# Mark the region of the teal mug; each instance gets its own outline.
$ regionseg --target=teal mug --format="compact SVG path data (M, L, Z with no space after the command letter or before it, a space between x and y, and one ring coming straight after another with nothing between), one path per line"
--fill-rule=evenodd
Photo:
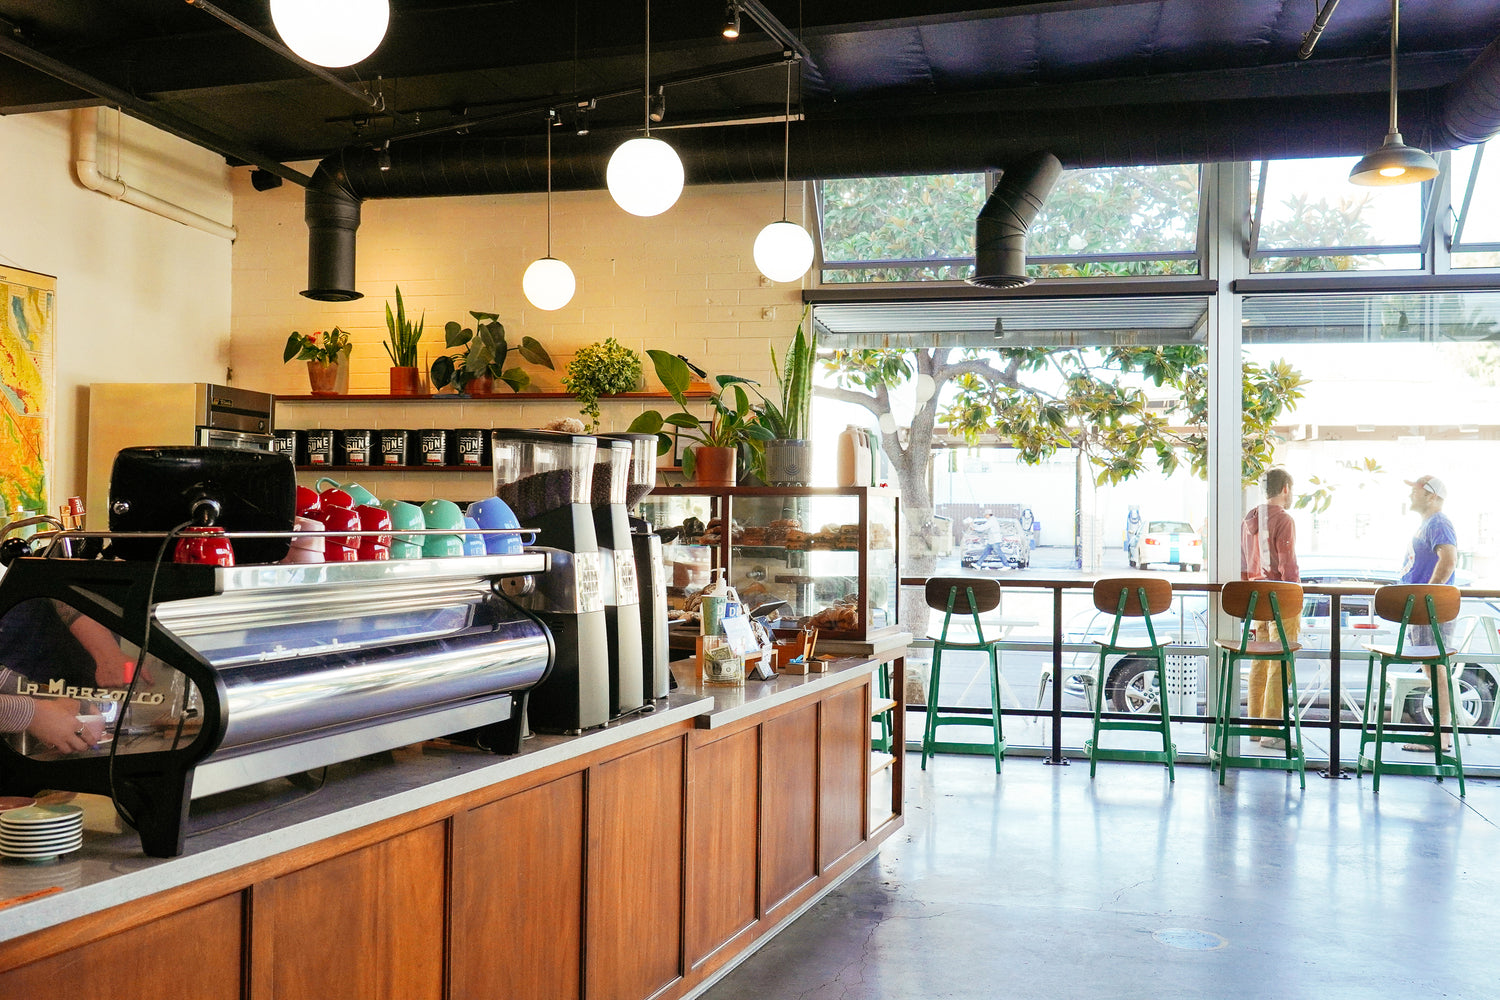
M443 499L432 499L423 504L421 508L427 529L453 529L457 532L465 527L463 513L456 503ZM460 534L427 535L423 537L423 557L430 558L458 557L465 555L465 540Z
M386 500L377 505L390 513L393 531L411 531L425 529L426 523L422 509L416 505L398 500ZM396 534L392 539L390 554L392 560L423 558L424 536Z
M357 483L341 484L327 477L322 477L315 482L314 489L320 492L326 488L333 488L342 489L351 496L356 507L361 505L380 506L380 501L369 491Z

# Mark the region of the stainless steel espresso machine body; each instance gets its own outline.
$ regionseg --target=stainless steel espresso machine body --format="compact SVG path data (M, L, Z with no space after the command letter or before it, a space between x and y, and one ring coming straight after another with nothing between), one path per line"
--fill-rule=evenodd
M610 710L613 717L641 710L645 704L642 656L642 631L635 557L631 538L627 502L627 490L631 470L632 450L629 442L601 436L593 468L591 499L595 529L601 560L601 579L610 652Z
M0 698L31 700L35 712L76 711L78 745L50 746L24 732L0 735L0 794L31 794L44 787L112 795L135 826L147 855L178 855L190 799L437 737L464 732L481 746L507 753L520 750L527 692L546 676L552 657L551 637L540 621L499 593L505 578L546 576L545 553L444 559L229 567L37 557L15 559L0 584Z

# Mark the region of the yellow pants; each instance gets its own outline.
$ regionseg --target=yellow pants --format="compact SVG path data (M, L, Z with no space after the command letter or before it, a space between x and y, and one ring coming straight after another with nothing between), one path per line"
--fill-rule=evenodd
M1248 713L1250 717L1278 719L1282 717L1284 698L1280 661L1254 660L1251 666L1248 682ZM1261 641L1280 642L1280 636L1273 622L1259 622L1256 627L1256 638ZM1300 633L1300 617L1292 617L1283 621L1288 643L1296 643Z

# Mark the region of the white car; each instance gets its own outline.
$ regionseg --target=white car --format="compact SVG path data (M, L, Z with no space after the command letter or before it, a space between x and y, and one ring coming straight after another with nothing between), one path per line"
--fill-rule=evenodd
M1129 552L1130 567L1144 569L1151 565L1175 565L1183 570L1200 571L1204 562L1204 551L1201 538L1189 523L1183 521L1153 520L1146 523L1139 537L1134 540Z

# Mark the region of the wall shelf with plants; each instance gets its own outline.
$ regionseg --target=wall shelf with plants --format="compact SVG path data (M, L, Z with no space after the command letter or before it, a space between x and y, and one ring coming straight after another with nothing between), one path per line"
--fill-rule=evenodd
M419 395L370 394L366 393L331 396L295 395L277 395L276 400L301 403L400 402L406 404L417 402L469 402L481 400L498 402L509 401L569 400L577 398L567 391L527 391L498 393L486 396L473 396L450 393ZM599 397L600 402L614 400L655 400L672 398L665 390L646 390L611 394ZM690 388L682 394L689 399L707 399L716 394L704 383L700 388Z

